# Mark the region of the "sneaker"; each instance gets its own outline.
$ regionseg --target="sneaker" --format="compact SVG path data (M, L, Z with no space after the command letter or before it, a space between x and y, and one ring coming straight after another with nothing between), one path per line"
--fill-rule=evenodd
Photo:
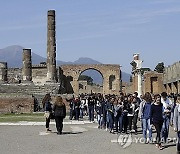
M159 145L157 144L154 145L156 146L154 147L159 148Z
M159 147L159 150L163 150L164 148L161 144Z

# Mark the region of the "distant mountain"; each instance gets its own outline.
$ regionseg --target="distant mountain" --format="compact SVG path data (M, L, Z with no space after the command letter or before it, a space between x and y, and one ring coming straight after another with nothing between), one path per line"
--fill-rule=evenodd
M9 46L3 49L0 49L0 61L2 62L6 62L8 63L8 67L22 67L22 55L23 47L18 45L11 45L13 46ZM90 58L84 57L82 57L77 60L73 62L66 62L57 60L57 65L70 64L102 64L102 63L97 61ZM102 84L102 78L101 74L94 70L88 70L84 72L81 74L87 75L92 77L95 83ZM32 63L35 64L40 64L40 62L46 62L46 58L40 56L32 52ZM122 73L122 80L126 82L129 82L130 78L130 74L123 72Z
M77 60L72 63L76 64L103 64L99 62L90 58L84 57L82 57Z

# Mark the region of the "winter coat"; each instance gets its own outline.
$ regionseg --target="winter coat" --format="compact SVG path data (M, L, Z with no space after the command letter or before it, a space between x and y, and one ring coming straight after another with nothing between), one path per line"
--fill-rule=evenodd
M65 118L66 116L66 109L65 104L64 104L60 106L58 105L54 105L53 109L55 117L61 117Z

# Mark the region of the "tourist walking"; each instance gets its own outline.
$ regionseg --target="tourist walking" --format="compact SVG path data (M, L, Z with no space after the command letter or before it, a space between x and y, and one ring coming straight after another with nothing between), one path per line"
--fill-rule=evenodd
M122 104L123 100L123 96L120 96L122 97L117 100L115 100L114 105L114 120L116 132L117 134L118 132L121 133L122 131L122 111L123 105Z
M92 96L91 95L88 99L88 103L89 117L89 121L92 122L90 121L94 122L94 108L95 104L94 100Z
M139 116L139 117L142 121L143 132L143 136L145 140L145 143L148 143L147 136L147 129L149 132L149 142L152 142L152 135L151 120L151 110L152 98L150 93L148 92L146 92L143 98L145 99L140 103Z
M161 132L164 119L163 118L163 104L161 102L161 96L158 94L154 96L154 102L151 106L151 119L152 123L155 127L157 135L156 136L156 147L160 149L161 151L163 148L161 144Z
M55 102L53 108L54 113L55 117L56 126L57 132L58 135L62 134L63 124L63 120L66 116L66 109L65 105L61 96L57 96L55 100Z
M108 117L109 123L109 131L110 133L114 133L114 129L113 131L114 125L114 104L115 98L110 98L110 101L108 101L107 106Z
M174 110L174 116L173 120L174 128L175 132L177 132L177 140L178 138L177 145L177 154L180 154L180 95L177 96L176 106Z
M49 93L45 95L42 101L43 107L45 112L44 116L46 117L46 131L48 132L52 131L49 129L50 120L52 117L53 116L52 111L51 97Z
M164 115L163 117L164 119L162 130L162 135L164 143L166 143L168 138L169 131L169 127L171 115L171 111L173 107L173 103L172 102L168 97L166 92L162 92L161 95L161 101L163 105Z

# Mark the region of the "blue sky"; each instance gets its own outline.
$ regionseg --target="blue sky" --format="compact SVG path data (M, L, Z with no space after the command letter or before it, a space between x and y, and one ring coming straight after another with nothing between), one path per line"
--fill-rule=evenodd
M180 53L180 0L0 0L0 37L0 49L12 45L20 45L26 48L31 48L33 52L46 58L46 39L47 34L46 30L47 20L47 11L54 8L56 11L57 58L58 60L67 61L74 61L81 57L87 57L92 58L106 64L120 64L124 72L131 73L131 68L130 63L133 58L133 53L140 53L140 57L144 60L143 65L145 67L149 67L153 70L157 63L163 61L166 66L180 60L179 51Z

